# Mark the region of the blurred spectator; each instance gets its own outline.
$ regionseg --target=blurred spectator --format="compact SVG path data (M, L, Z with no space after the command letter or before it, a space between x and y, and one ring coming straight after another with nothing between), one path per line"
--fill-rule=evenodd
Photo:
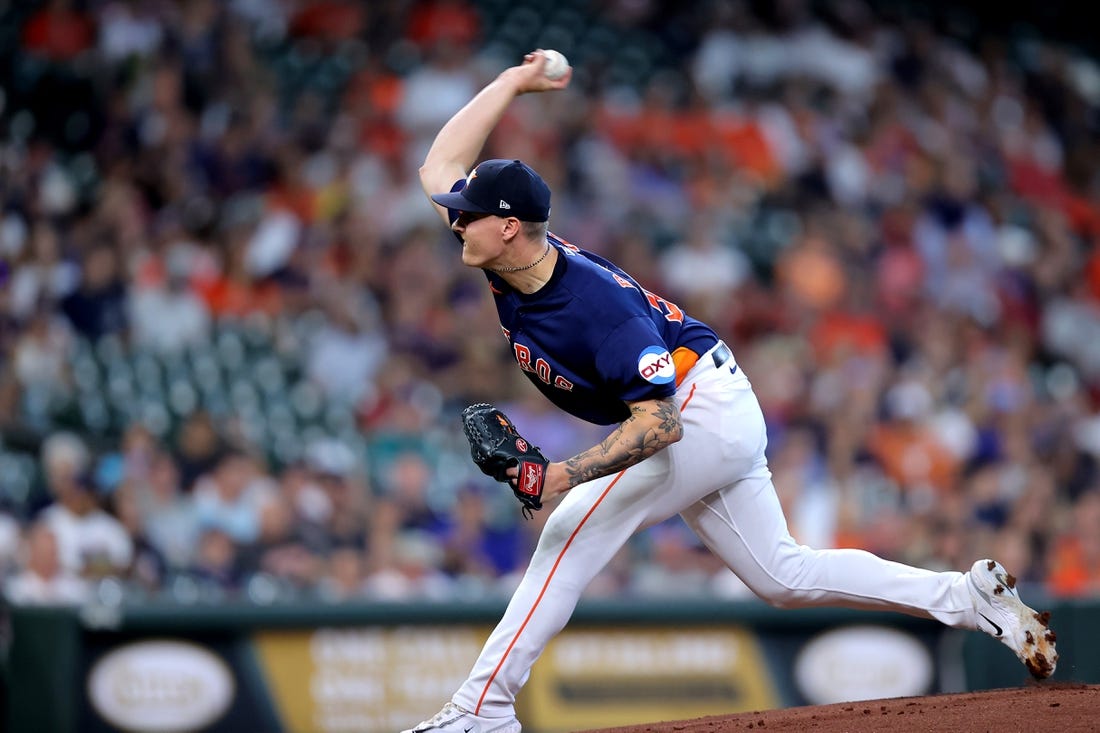
M154 462L160 457L161 449L158 440L143 422L134 422L127 426L122 436L117 454L106 454L101 457L100 466L109 461L115 461L119 481L142 481L149 477L154 468Z
M453 583L439 568L443 558L438 544L428 533L418 530L409 530L398 533L390 547L390 551L378 557L373 558L375 566L368 574L363 587L367 597L376 600L446 600L452 592Z
M326 566L317 583L317 592L320 598L329 602L342 602L366 598L364 549L356 546L341 546L333 549L328 556Z
M323 556L316 554L309 545L308 538L296 525L293 507L280 500L272 500L264 503L260 511L260 527L257 541L249 547L243 549L241 556L242 567L253 572L262 572L279 581L289 588L299 592L311 589L317 583L325 564Z
M1100 593L1100 534L1097 530L1100 525L1100 491L1095 489L1081 495L1075 505L1072 515L1072 525L1069 533L1061 538L1052 551L1049 584L1050 592L1065 596L1094 596Z
M736 288L743 283L749 274L750 264L744 254L723 240L719 229L705 214L692 221L684 239L674 244L661 255L660 262L663 277L668 286L668 297L689 312L706 321L723 320L723 313Z
M400 526L402 530L416 530L436 535L444 530L445 522L439 510L432 502L433 468L421 453L413 451L406 451L396 455L386 468L386 473L379 487L386 499L397 507L401 518Z
M4 595L9 602L19 605L33 605L78 604L88 599L90 594L88 584L72 571L64 567L60 561L57 539L52 529L45 522L35 522L26 529L22 550L23 559L22 570L4 581Z
M224 593L233 593L240 589L245 580L245 572L240 559L239 548L230 535L218 525L203 525L195 549L194 558L187 573L198 581L200 588L208 597L219 598Z
M705 551L679 518L675 517L650 529L647 534L645 560L636 564L629 580L629 588L605 588L604 592L612 598L626 592L641 596L671 595L679 598L700 597L709 591L709 578L713 572L704 561Z
M210 414L202 409L192 413L183 420L176 434L175 441L175 454L179 465L181 485L185 491L191 491L197 479L212 470L220 458L224 445Z
M838 247L828 235L820 215L812 213L805 217L806 231L794 244L776 259L776 274L778 283L798 306L817 312L828 312L836 310L841 304L844 294L849 288L849 277L839 256Z
M482 588L491 585L494 578L513 572L526 561L522 535L516 522L493 514L487 493L497 487L488 490L475 484L468 484L459 489L448 525L441 533L442 560L440 569L463 583L475 583Z
M631 581L634 576L644 574L647 559L645 551L634 548L622 548L587 586L584 595L590 598L620 598L631 593ZM505 596L515 590L515 584L519 579L514 573L504 577L505 583L498 583L498 591ZM645 532L645 540L649 540L649 532Z
M797 542L814 547L836 547L839 501L835 485L818 450L815 437L809 429L795 428L788 431L773 452L770 465L776 490L788 521L790 532Z
M90 454L81 439L71 433L59 432L50 436L42 447L42 460L48 490L54 501L39 513L40 521L54 533L60 564L68 571L86 578L97 578L125 573L133 557L133 541L127 531L116 519L101 508L96 486L90 471Z
M25 389L36 389L56 394L63 394L70 385L69 366L72 347L70 332L50 311L42 309L33 313L25 330L15 345L13 364L16 378Z
M92 246L83 261L82 278L78 289L63 299L60 304L62 310L76 331L86 338L93 340L105 335L121 333L128 326L127 307L128 297L126 287L119 271L118 254L104 242Z
M333 501L321 483L321 478L316 476L304 463L299 461L285 467L279 479L279 495L276 502L285 505L291 513L292 534L300 539L303 545L315 553L322 554L328 551L333 540L329 535L328 523L334 512Z
M182 490L179 471L171 453L158 452L151 458L148 470L143 476L128 480L123 491L133 494L142 534L152 547L159 553L170 568L179 569L187 567L192 562L200 531L199 517L193 498Z
M425 55L424 62L405 78L403 86L404 91L397 110L397 118L415 140L433 133L477 92L477 78L469 63L469 47L455 43L444 42L426 45L423 49ZM419 145L414 145L413 149L418 151Z
M197 287L210 313L216 318L236 317L240 318L255 312L271 314L277 313L281 305L281 297L277 282L258 277L251 271L248 261L248 248L247 231L238 225L228 228L223 234L227 239L221 244L222 260L220 269ZM257 241L266 246L266 231L265 237ZM276 235L281 235L281 230L271 230Z
M163 284L150 286L137 290L131 297L129 318L134 343L161 352L178 352L187 346L201 344L207 341L210 333L211 319L206 304L190 289L189 280L191 269L191 254L177 245L167 254L165 266L165 280Z
M125 62L137 58L148 58L154 54L162 42L164 32L163 21L148 4L123 0L116 0L105 4L100 12L99 33L99 47L106 60L111 63Z
M152 543L145 530L144 518L139 503L139 498L134 492L124 489L111 491L110 502L113 513L118 519L130 538L132 545L131 561L123 576L130 585L147 593L155 593L161 588L169 572L168 562L157 546Z
M359 4L348 0L308 0L299 7L291 20L290 29L293 36L313 38L332 44L336 42L355 38L361 31L365 21L366 9Z
M481 31L479 18L474 8L464 0L432 0L415 4L410 14L406 34L409 40L424 48L446 44L469 47L476 41Z
M887 474L905 490L919 507L926 508L935 500L935 495L951 488L959 466L957 458L943 445L929 427L928 421L933 404L931 395L925 385L916 380L908 380L895 385L886 393L886 407L888 420L875 428L869 440L868 446Z
M307 369L312 379L322 386L331 399L356 405L374 391L374 379L385 361L387 348L386 340L378 330L375 316L357 305L352 295L339 298L333 297L326 300L326 319L318 330L310 335Z
M217 528L235 543L245 545L256 541L260 538L261 520L265 504L274 501L277 495L274 482L263 473L253 457L237 449L229 449L221 457L210 472L197 481L193 490L194 506L200 525L208 529ZM219 540L213 539L210 543L216 546Z
M307 451L306 464L312 484L298 495L300 515L312 522L321 522L326 540L325 551L334 546L365 546L368 534L368 523L373 509L372 494L363 469L355 455L348 446L337 440L320 440L311 445ZM316 488L322 493L317 495Z
M32 220L27 243L21 245L22 251L15 261L15 267L9 284L8 305L10 314L20 320L28 319L36 309L62 300L76 289L81 279L81 272L78 264L61 256L59 236L54 224L47 220ZM6 215L5 224L10 220Z

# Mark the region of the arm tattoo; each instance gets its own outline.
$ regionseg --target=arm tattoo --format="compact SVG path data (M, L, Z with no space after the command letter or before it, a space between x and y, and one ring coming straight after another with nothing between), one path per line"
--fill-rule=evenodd
M630 405L631 415L622 423L601 443L565 461L570 487L617 472L641 461L680 439L683 431L680 413L673 397L664 399L639 402Z

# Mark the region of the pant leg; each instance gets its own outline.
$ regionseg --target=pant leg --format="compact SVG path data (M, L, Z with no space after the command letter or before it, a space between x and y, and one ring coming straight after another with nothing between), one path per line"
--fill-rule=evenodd
M684 414L719 433L716 442L701 441L703 451L722 455L722 482L679 513L709 548L760 597L777 607L840 606L861 609L887 610L936 619L949 626L975 629L975 613L962 572L935 572L888 561L861 550L815 550L797 543L791 536L765 460L766 434L764 415L743 371L709 370L696 375L698 397ZM686 461L706 460L689 454Z
M490 636L465 683L459 689L451 700L462 708L487 717L504 717L514 714L514 700L548 641L566 625L585 587L647 519L652 507L646 500L667 481L670 461L662 452L618 475L586 483L568 492L547 521L527 569L504 614Z
M713 493L681 513L686 522L715 554L761 598L778 607L840 606L858 609L892 611L939 620L950 627L976 629L975 615L963 572L935 572L885 560L865 551L848 549L815 550L797 543L790 534L768 470L762 463L753 474Z

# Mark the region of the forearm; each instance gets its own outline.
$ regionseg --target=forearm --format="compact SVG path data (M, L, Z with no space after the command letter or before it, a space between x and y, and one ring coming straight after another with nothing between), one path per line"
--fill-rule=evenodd
M680 440L683 429L679 410L673 397L661 400L653 400L630 404L631 416L622 423L601 443L563 462L570 488L593 479L613 474L638 463L664 448Z

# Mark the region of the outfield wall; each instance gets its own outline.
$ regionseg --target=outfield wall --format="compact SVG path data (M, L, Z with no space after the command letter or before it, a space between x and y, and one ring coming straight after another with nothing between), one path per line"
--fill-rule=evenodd
M253 733L391 733L434 713L464 677L503 606L497 603L465 604L378 604L185 607L177 605L13 610L7 664L8 729L14 733L98 733L102 731L249 731ZM946 629L933 622L899 615L828 609L778 611L756 602L582 602L566 630L545 650L517 703L527 733L545 733L826 702L1014 686L1025 682L1028 674L1007 649L983 635ZM1100 616L1100 601L1051 605L1062 656L1055 679L1100 683L1100 636L1088 630Z

